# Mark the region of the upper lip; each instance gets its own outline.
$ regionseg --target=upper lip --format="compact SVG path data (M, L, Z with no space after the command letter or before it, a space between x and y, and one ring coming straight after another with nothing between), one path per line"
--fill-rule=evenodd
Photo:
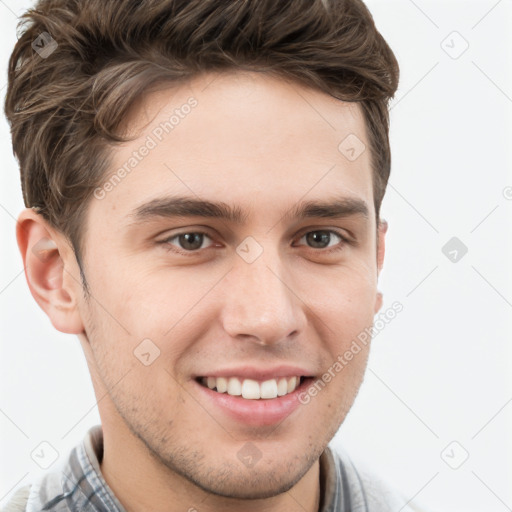
M311 372L306 369L296 366L284 365L281 365L270 368L259 368L251 366L242 366L210 371L197 376L200 377L240 377L244 379L250 379L260 381L264 381L269 379L299 376L308 377L314 376Z

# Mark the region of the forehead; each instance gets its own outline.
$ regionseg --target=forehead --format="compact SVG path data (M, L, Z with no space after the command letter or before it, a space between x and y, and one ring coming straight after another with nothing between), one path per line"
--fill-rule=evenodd
M123 126L134 139L113 149L111 165L102 185L107 185L108 191L92 209L103 215L108 212L119 221L126 219L139 207L157 197L183 195L209 200L219 200L236 205L247 204L270 218L277 207L293 206L300 200L313 200L327 196L358 198L368 203L369 211L373 210L372 183L369 150L364 119L359 104L340 101L321 92L276 77L253 72L203 74L182 85L163 87L140 98L124 121Z
M205 116L209 113L218 113L219 108L224 110L224 116L220 121L250 116L255 123L262 121L268 122L270 117L279 122L281 114L286 113L288 120L300 118L314 123L319 122L334 131L347 127L349 123L355 128L359 123L364 124L361 106L356 102L343 102L315 88L311 88L292 79L272 73L236 70L229 70L220 72L204 72L182 83L172 84L165 82L158 83L146 94L141 95L130 110L122 125L133 133L139 133L144 124L160 113L162 118L168 118L167 114L180 107L192 96L201 104L201 113Z

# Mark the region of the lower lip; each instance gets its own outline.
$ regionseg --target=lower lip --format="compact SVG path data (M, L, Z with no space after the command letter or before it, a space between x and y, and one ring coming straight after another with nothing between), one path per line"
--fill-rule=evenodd
M272 399L245 399L240 396L233 396L226 393L220 393L202 385L196 381L194 381L208 400L211 400L216 408L222 411L238 422L251 426L268 426L280 423L296 410L301 403L298 396L312 383L313 378L305 378L299 387L296 388L293 392L283 396Z

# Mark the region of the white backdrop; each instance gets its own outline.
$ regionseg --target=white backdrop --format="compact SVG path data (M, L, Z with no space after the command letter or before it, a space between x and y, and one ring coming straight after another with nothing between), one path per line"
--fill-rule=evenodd
M443 0L367 0L378 27L397 55L401 68L401 84L391 109L392 175L381 213L389 223L386 259L379 286L384 294L383 312L397 300L405 309L375 337L367 375L356 402L332 444L348 451L355 461L377 472L410 499L433 512L500 512L512 509L512 343L512 173L511 169L512 103L512 4L511 0ZM3 162L0 195L1 262L0 266L1 378L0 411L0 508L17 487L32 480L43 471L34 455L42 450L51 458L50 443L61 461L91 426L100 421L87 367L77 337L58 333L29 293L15 239L15 219L23 207L17 164L13 157L7 123L0 119L0 150ZM17 17L32 2L19 0L0 0L0 88L3 101L7 60L15 42Z

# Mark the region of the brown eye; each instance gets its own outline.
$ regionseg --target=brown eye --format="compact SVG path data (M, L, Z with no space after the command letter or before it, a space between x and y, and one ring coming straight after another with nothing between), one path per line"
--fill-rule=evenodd
M194 252L206 248L202 246L206 238L210 238L206 233L200 232L182 232L184 233L179 233L165 239L160 242L165 245L171 245L171 251L175 247L178 252ZM175 239L177 243L172 243Z
M200 233L186 233L180 235L177 237L181 247L188 250L196 250L202 247L203 239L204 235Z
M328 246L331 238L331 234L327 231L314 231L306 234L306 239L309 244L316 248L324 248Z
M349 242L341 234L333 230L314 230L306 233L302 236L300 240L305 239L307 244L312 248L317 249L328 249L333 248L335 251L339 245L343 246L345 242ZM334 244L330 243L334 240ZM336 239L339 241L336 244Z

